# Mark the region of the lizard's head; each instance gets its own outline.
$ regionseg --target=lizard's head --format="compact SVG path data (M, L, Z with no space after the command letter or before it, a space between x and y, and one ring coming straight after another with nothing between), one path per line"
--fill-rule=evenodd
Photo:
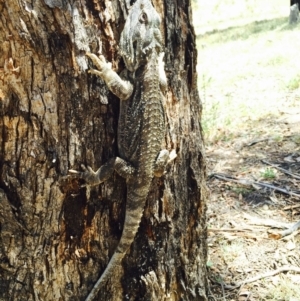
M160 30L160 25L161 21L160 17L152 5L150 0L137 0L130 10L128 17L121 35L119 48L127 68L131 71L135 71L140 66L146 62L147 54L154 49L157 53L161 52L163 47L162 42L162 38Z

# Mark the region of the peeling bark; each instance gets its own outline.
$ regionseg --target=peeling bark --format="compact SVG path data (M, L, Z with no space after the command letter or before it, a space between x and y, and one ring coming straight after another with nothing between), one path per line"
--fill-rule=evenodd
M119 102L107 89L101 79L87 73L88 61L84 55L85 51L103 53L117 71L122 71L124 66L117 52L117 43L132 1L10 0L0 1L0 300L73 300L84 300L105 268L114 251L122 232L126 197L126 186L124 180L117 175L98 187L89 189L80 189L81 182L66 177L69 169L80 169L80 164L88 164L95 169L117 154L116 132ZM204 152L200 126L201 106L197 89L195 34L192 26L190 1L153 0L153 4L162 18L162 31L166 45L165 66L169 84L166 99L167 126L165 143L167 148L176 150L177 158L169 167L164 179L154 179L152 184L139 231L116 276L99 295L99 300L206 300L206 230L205 225L206 197Z

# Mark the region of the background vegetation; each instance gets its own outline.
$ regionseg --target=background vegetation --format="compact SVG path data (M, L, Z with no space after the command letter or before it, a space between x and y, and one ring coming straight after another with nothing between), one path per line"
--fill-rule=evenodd
M226 132L230 132L229 136L234 135L235 129L246 126L248 122L262 118L271 113L280 113L285 108L294 107L299 99L296 95L299 87L300 75L300 60L297 60L300 43L300 35L298 27L290 27L288 23L289 5L287 0L272 1L266 5L264 1L243 1L233 0L223 1L218 0L208 1L194 1L194 17L198 39L198 62L199 88L204 108L203 119L203 127L208 140L212 139L221 134L224 139L228 139Z
M299 50L300 46L300 24L291 27L288 23L289 9L289 1L283 0L264 1L216 0L207 1L199 0L194 2L194 22L196 26L198 53L198 83L203 105L202 124L205 133L208 174L208 184L211 193L208 208L208 231L209 259L207 265L210 277L210 293L209 300L225 300L251 301L257 300L300 301L300 234L299 230L283 238L274 234L279 232L282 225L288 228L300 219L300 72ZM259 277L253 282L244 284L233 290L227 290L225 286L245 282L254 277ZM269 188L246 184L248 182L272 184L274 188ZM286 193L280 193L276 188L287 188ZM292 176L285 173L277 167L290 172ZM272 276L262 277L266 273L273 273ZM284 272L280 272L283 267L288 267Z

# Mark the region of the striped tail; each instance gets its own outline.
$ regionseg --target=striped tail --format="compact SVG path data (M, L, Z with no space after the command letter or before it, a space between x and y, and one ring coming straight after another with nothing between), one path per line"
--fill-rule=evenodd
M113 278L115 273L116 267L120 266L123 258L134 240L136 234L138 230L143 213L146 197L136 196L134 201L128 194L127 199L125 220L122 235L119 243L116 249L105 270L94 286L92 290L89 294L85 301L92 301L97 295L102 286L106 284L109 279Z

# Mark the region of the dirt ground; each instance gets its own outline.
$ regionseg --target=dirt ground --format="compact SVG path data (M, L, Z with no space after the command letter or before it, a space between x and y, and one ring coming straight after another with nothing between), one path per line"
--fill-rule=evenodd
M216 32L198 37L199 60L199 88L204 105L202 122L206 138L206 151L208 171L208 185L210 192L207 217L209 254L207 264L209 273L210 289L209 300L273 300L300 301L300 228L285 236L285 231L300 220L300 60L299 56L300 42L300 25L293 27L288 26L286 17Z

